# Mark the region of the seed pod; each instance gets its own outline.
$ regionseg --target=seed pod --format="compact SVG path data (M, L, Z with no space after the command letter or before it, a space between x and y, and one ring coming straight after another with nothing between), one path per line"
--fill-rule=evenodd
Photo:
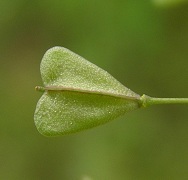
M97 126L105 123L117 117L140 107L140 96L124 86L107 72L86 60L80 56L65 48L61 47L55 47L50 49L45 53L40 66L41 74L44 85L44 87L36 87L37 90L44 91L44 93L38 102L37 105L34 116L35 124L40 133L46 136L55 136L68 134Z

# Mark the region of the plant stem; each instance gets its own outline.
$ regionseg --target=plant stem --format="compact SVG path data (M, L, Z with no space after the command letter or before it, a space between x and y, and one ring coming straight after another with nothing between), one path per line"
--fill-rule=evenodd
M106 93L95 91L84 90L71 88L63 87L46 87L36 86L35 88L36 90L41 92L48 91L73 91L85 93L91 93L105 95L117 97L122 98L135 100L135 101L139 102L141 107L145 107L156 104L188 104L188 98L157 98L148 96L144 94L139 98L133 98L125 96L119 95L115 95L110 93Z
M160 98L150 97L146 95L143 95L141 98L141 103L143 107L146 107L151 105L160 104L188 104L188 98Z

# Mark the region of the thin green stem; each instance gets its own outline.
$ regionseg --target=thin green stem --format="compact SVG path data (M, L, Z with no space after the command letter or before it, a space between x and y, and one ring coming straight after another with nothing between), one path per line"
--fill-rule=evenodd
M87 93L111 96L115 97L137 101L139 102L141 107L145 107L156 104L188 104L188 98L159 98L151 97L146 95L142 95L140 98L136 97L129 97L127 96L114 94L100 91L83 90L81 89L73 88L61 87L63 86L55 87L57 86L51 87L46 87L36 86L35 88L36 90L41 92L48 91L69 91L74 92Z
M146 95L143 95L141 98L141 102L143 107L146 107L151 105L160 104L188 104L188 98L160 98L150 97Z

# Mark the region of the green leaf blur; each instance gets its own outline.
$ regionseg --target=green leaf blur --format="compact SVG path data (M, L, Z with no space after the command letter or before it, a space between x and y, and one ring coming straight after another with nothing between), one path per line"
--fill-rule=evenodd
M184 3L188 3L188 1L186 0L152 0L154 3L155 4L160 7L175 7L179 5L184 5Z

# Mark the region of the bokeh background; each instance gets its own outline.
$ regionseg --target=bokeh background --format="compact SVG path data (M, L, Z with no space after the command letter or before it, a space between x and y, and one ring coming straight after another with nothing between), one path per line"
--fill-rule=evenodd
M187 81L188 75L188 4L182 4L178 6L165 7L152 1L134 1L130 0L122 1L90 1L82 0L78 1L62 0L30 1L26 0L2 1L0 3L0 116L0 179L13 180L34 180L39 179L60 180L130 180L169 179L173 180L188 179L188 105L161 105L131 112L124 116L105 125L82 132L66 136L53 138L47 138L40 135L35 127L33 117L36 104L42 93L35 92L34 87L42 84L39 68L40 62L45 51L54 46L63 46L77 53L106 70L125 85L137 93L160 97L188 97L188 85Z

